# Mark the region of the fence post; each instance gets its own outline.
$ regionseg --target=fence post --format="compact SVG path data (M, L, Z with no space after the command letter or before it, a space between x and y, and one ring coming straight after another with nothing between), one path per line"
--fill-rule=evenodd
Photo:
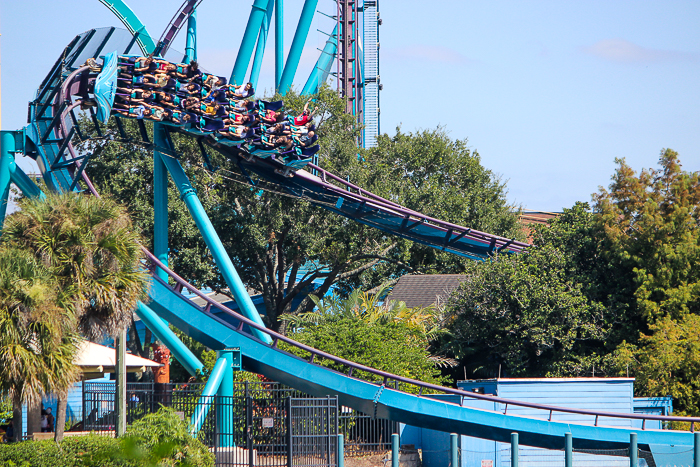
M391 467L399 467L399 435L397 434L392 434L392 448Z
M340 467L344 467L344 436L341 432L336 436L338 437L337 444L337 466Z
M287 444L288 446L287 467L292 467L293 463L293 444L292 421L292 397L287 395L286 401L287 415L286 419L287 423Z
M450 467L457 467L459 463L458 446L459 436L455 433L450 433Z
M518 433L511 433L511 467L518 467L519 459L519 437Z
M700 432L695 432L694 435L694 467L700 467Z
M573 467L573 446L572 433L568 432L565 435L565 467Z
M253 456L253 415L252 398L248 395L246 398L246 446L248 453L248 467L254 467ZM247 383L246 385L246 391L247 389Z
M629 451L630 467L638 467L638 452L637 433L630 433L630 442Z

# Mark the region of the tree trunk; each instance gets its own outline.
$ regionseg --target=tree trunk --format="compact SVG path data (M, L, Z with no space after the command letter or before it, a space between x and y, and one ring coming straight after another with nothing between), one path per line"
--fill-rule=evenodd
M54 428L55 432L54 439L57 443L63 440L66 420L67 402L67 393L58 397L56 414L54 424Z
M12 441L21 441L23 422L23 416L22 407L21 403L13 402L13 427L14 433Z
M27 436L32 437L36 433L41 433L41 400L32 404L27 404Z

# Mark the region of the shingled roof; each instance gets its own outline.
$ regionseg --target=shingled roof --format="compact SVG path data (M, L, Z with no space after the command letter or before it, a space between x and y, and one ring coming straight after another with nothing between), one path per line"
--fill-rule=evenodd
M454 274L445 274L441 275L406 275L400 278L387 298L388 301L394 300L405 302L408 308L419 307L427 307L436 303L444 304L449 296L466 278L464 275Z

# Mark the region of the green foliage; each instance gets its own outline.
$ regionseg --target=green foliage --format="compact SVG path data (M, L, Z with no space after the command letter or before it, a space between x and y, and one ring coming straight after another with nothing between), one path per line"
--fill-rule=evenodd
M587 299L579 286L567 277L565 255L553 246L534 246L520 256L500 256L492 261L475 265L467 273L466 279L453 295L448 307L450 338L446 345L463 363L468 371L492 377L497 375L501 368L503 375L525 377L559 376L577 374L589 366L587 361L596 349L601 347L607 332L604 307Z
M662 152L659 162L660 169L642 170L638 175L622 160L617 160L619 165L609 191L602 189L596 197L596 209L600 212L599 223L605 234L604 255L615 264L617 271L628 277L629 306L632 313L649 324L667 316L678 320L690 313L700 313L700 172L689 173L682 171L678 155L675 151L668 149Z
M12 408L12 402L9 395L0 393L0 425L6 424L11 420L13 415Z
M86 337L97 338L106 334L113 335L128 326L137 301L145 297L150 277L141 265L140 235L134 234L130 218L124 208L109 198L94 198L70 193L65 195L48 195L46 200L23 199L20 203L21 210L14 213L5 220L3 239L8 245L29 251L55 276L61 291L59 298L61 307L74 313L78 321L78 328Z
M51 440L39 441L28 441L0 446L0 465L9 465L39 467L76 467L80 466L103 467L168 467L173 466L214 467L214 457L202 443L189 435L186 423L172 410L164 408L155 413L148 414L130 427L125 437L118 439L95 435L69 437L58 443Z
M38 402L43 395L52 392L63 393L76 378L78 372L73 362L77 349L77 335L74 330L75 317L60 306L64 296L51 271L42 264L31 251L18 248L3 242L0 246L0 392L8 394L15 405Z
M403 304L393 302L384 306L377 305L376 296L356 290L346 301L335 295L322 301L313 297L319 308L318 312L304 314L300 316L284 315L285 319L291 320L293 332L290 336L300 342L339 357L373 368L406 377L437 384L445 383L435 365L444 361L429 353L429 337L436 319L430 312L418 310L409 313ZM363 372L355 372L356 376L373 381L381 381L381 377ZM329 361L319 360L322 365L341 371L346 368ZM294 352L301 352L294 348L289 348Z
M643 334L637 346L623 343L616 352L616 362L622 375L628 371L636 376L635 387L637 392L647 395L671 395L678 410L675 414L684 413L696 416L700 413L700 354L700 315L690 314L676 320L667 316L650 325L648 334Z
M673 395L676 411L700 415L699 375L697 361L700 306L700 173L682 171L678 153L669 149L661 152L658 169L641 170L637 175L622 159L617 161L619 165L608 190L601 189L596 198L596 207L599 212L598 225L602 235L600 255L615 272L610 277L616 287L610 291L610 301L616 308L626 310L627 332L621 335L621 345L614 356L617 372L636 376L636 392L641 395Z
M191 466L214 467L214 457L200 441L190 436L187 424L170 408L161 408L158 412L149 414L132 424L129 428L125 437L121 439L121 445L127 457L134 461L136 465L181 466Z
M6 466L29 467L80 467L84 466L105 467L130 466L123 460L118 459L119 443L116 439L110 437L94 435L67 438L59 444L52 440L34 441L26 441L18 443L0 445L0 465ZM97 457L101 460L96 462Z

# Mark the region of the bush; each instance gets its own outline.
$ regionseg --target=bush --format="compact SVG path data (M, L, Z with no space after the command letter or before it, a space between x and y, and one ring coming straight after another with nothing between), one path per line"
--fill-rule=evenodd
M0 445L0 466L27 467L148 467L152 466L165 467L175 466L214 467L214 457L202 443L189 435L186 422L182 421L174 411L163 408L156 413L149 414L133 424L129 429L126 436L118 440L110 437L95 435L65 438L59 445L52 440L34 441Z
M107 467L128 466L129 464L119 458L119 441L110 437L96 435L65 438L59 445L52 440L32 441L26 441L18 443L0 445L0 466L32 467L62 467L103 466ZM100 459L100 463L94 463L93 459Z
M190 436L187 423L181 419L172 409L163 407L158 412L149 414L132 424L122 442L122 449L129 459L136 460L136 465L181 466L214 467L214 456L202 442Z

